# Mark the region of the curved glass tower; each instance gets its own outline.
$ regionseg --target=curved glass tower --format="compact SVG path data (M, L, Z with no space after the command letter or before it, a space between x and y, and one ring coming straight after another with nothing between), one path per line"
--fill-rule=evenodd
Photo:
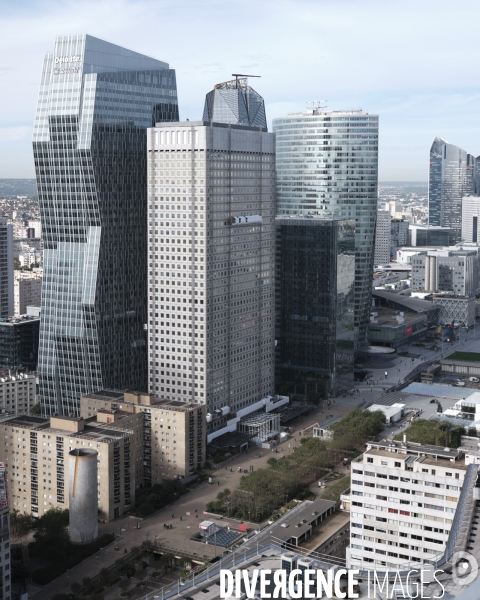
M264 100L255 90L248 85L247 78L236 78L236 79L215 85L214 89L206 95L203 118L203 122L211 122L249 126L263 127L266 131L267 127Z
M429 226L441 226L451 228L455 235L455 241L461 241L462 209L462 197L475 194L475 158L464 150L447 142L444 138L436 137L433 142L430 151L429 192Z
M163 62L86 35L56 37L54 52L45 55L33 140L36 174L44 240L44 268L38 373L40 402L43 414L77 414L80 396L104 388L147 389L147 356L145 324L147 320L147 231L146 130L158 121L178 121L178 111L175 73Z
M277 215L319 215L326 218L351 219L355 220L355 299L354 318L356 347L367 345L367 328L370 312L378 186L378 115L371 115L362 111L328 111L322 108L315 108L273 120L273 129L276 134L277 178Z

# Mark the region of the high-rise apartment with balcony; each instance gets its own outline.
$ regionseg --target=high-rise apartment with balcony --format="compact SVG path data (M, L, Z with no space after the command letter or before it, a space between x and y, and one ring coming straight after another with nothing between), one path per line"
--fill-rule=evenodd
M433 142L430 151L429 190L428 195L429 217L429 225L451 228L454 232L456 241L460 241L462 225L462 197L475 194L475 167L476 159L461 148L447 142L444 138L436 137Z
M145 324L147 320L147 231L146 130L157 122L179 120L175 73L166 63L87 35L69 35L56 38L53 52L45 55L33 140L36 173L44 243L44 273L42 289L42 317L38 368L40 401L44 414L78 414L80 396L103 388L145 389L147 382L147 354Z
M274 292L275 220L274 135L267 131L262 99L242 78L217 85L207 98L203 121L160 124L148 131L149 311L148 333L149 355L149 391L161 398L183 400L207 405L209 428L220 428L230 411L238 413L274 392ZM217 102L223 110L216 113Z
M276 136L277 200L277 214L323 215L324 217L355 220L355 251L356 255L355 278L355 335L357 347L367 345L367 327L370 312L377 205L378 167L378 115L371 115L360 110L352 111L330 111L319 107L273 120L273 128Z

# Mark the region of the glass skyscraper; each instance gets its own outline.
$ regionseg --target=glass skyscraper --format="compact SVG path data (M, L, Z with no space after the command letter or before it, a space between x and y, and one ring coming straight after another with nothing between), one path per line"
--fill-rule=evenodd
M433 142L430 151L429 188L429 226L442 226L450 228L455 236L455 241L460 241L461 237L462 213L462 197L475 194L475 158L464 150L449 143L441 137L436 137Z
M80 396L104 388L145 390L147 386L147 354L145 325L147 321L147 197L146 130L157 122L179 120L175 73L166 63L86 35L56 37L54 52L45 55L33 140L33 145L44 242L44 268L38 373L40 401L43 413L77 414Z
M371 115L360 111L328 111L323 108L313 108L301 113L292 114L273 120L273 128L276 133L277 181L277 214L287 214L320 215L326 218L349 219L355 221L355 253L356 257L355 276L355 334L357 348L367 344L367 328L370 313L375 231L377 208L378 164L378 115Z
M328 396L340 390L353 388L354 344L355 224L353 220L324 219L319 216L277 216L276 224L276 391L281 394L300 394L308 399Z

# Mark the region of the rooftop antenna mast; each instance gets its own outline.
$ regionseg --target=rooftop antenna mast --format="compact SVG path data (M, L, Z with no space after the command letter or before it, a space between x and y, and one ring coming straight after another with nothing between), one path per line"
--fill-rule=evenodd
M317 110L319 109L323 109L327 108L327 100L315 100L317 101L313 101L307 102L307 109ZM323 106L322 103L326 103Z
M236 80L236 89L238 89L238 78L240 77L244 77L248 78L249 77L253 77L260 78L261 76L252 75L240 74L232 74L233 78L234 76Z

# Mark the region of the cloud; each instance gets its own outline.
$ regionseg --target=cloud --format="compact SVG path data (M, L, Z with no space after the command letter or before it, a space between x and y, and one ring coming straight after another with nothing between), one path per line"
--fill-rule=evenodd
M12 127L0 127L0 142L16 141L19 140L26 139L30 142L32 135L32 126L14 126Z
M263 77L250 83L266 100L268 118L304 109L308 100L327 97L330 109L360 107L369 112L380 112L380 149L395 148L396 135L409 137L411 149L400 147L389 155L389 169L399 171L411 169L412 157L423 157L425 140L446 132L459 145L476 147L478 136L473 125L479 121L478 88L474 90L476 64L480 62L477 26L480 15L480 3L476 0L465 0L460 4L444 0L403 0L395 3L382 0L285 0L176 0L30 0L2 5L2 35L0 39L0 79L4 93L0 94L0 135L12 135L17 123L21 128L33 124L44 53L53 50L55 35L72 33L87 33L166 61L176 70L181 116L202 115L204 97L214 84L231 77L231 73L246 70ZM12 163L9 156L0 153L0 177L9 177L4 165ZM16 139L25 145L20 157L31 154L29 134ZM28 160L24 169L32 168Z

